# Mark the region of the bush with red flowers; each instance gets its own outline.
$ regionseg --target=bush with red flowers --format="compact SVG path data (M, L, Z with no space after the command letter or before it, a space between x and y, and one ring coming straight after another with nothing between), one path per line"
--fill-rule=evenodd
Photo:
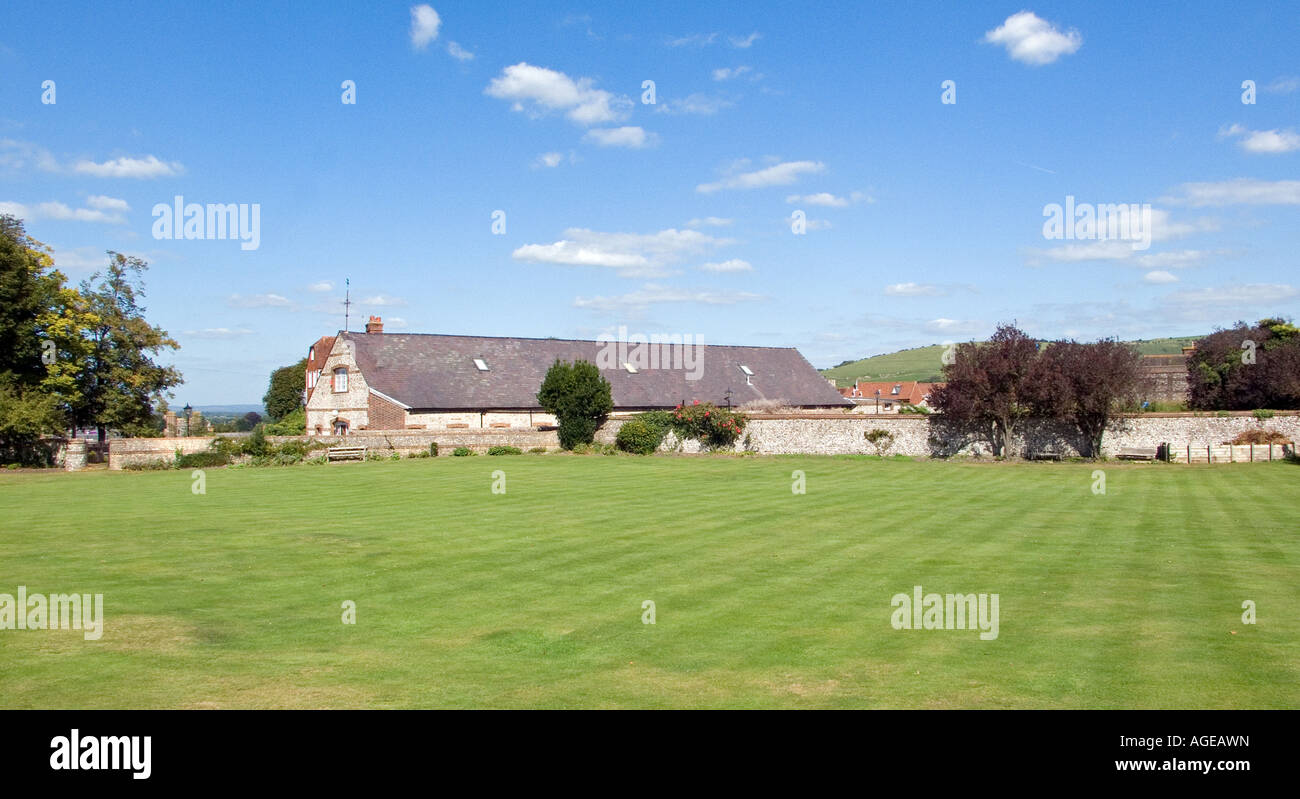
M730 449L741 435L748 420L744 414L724 408L720 408L710 403L701 404L697 401L690 405L679 405L673 409L672 428L680 439L697 439L708 449Z

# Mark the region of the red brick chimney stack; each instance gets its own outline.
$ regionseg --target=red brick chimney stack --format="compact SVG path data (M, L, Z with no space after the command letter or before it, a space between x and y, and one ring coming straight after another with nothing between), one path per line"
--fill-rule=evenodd
M383 325L381 317L371 315L365 326L365 332L368 334L374 333L379 334L383 334Z

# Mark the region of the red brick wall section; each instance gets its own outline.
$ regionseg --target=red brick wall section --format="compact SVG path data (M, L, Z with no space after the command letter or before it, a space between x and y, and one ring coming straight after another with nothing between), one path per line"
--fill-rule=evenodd
M406 415L404 409L371 393L369 397L368 405L369 423L367 429L376 430L404 430L406 425Z

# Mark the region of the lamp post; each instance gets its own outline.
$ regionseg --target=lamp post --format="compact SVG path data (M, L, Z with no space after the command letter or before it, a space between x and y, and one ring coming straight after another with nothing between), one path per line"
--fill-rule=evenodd
M725 396L727 408L730 410L732 406L732 402L731 400L733 392L729 387L725 392L724 396Z
M875 393L875 397L876 401L875 412L877 416L879 413L879 407L880 389L876 389L874 393Z
M185 416L186 423L185 426L185 435L187 438L190 434L190 418L193 409L188 402L183 409Z

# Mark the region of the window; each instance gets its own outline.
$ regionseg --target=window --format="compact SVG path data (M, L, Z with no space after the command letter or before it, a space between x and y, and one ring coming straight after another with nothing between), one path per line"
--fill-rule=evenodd
M747 376L752 376L754 373L750 368L745 365L739 365L740 371Z
M333 375L333 392L346 392L348 389L348 371L346 367L339 367L334 370Z
M637 368L630 363L625 362L622 365L625 370L630 374L637 374L638 372Z
M489 367L483 359L479 358L475 358L473 361L476 367L480 371L488 371Z
M335 420L333 430L334 435L339 436L347 436L348 424L345 420Z

